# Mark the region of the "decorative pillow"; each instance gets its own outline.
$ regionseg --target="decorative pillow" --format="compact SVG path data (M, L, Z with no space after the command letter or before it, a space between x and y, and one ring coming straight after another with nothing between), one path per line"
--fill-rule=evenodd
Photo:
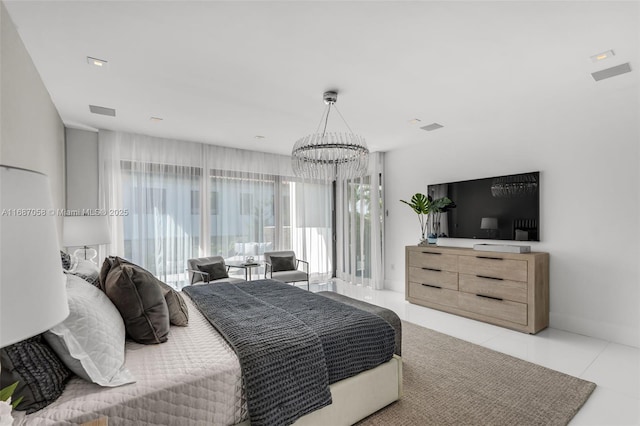
M104 260L100 273L100 278L101 287L104 291L107 276L113 265L130 265L148 273L149 276L154 278L156 283L161 289L169 311L170 323L179 326L187 326L189 314L188 309L180 293L165 283L159 280L148 271L141 267L125 259L115 256L109 256Z
M171 324L179 326L188 326L189 314L188 308L181 294L177 291L162 281L156 279L157 283L160 287L164 296L168 309Z
M113 266L119 263L128 263L127 261L118 257L114 256L107 256L104 261L99 274L99 286L104 292L107 277L109 272Z
M81 259L77 259L77 264L69 270L67 272L83 279L93 285L99 288L99 274L100 272L96 264L89 260Z
M62 251L60 251L62 266L64 271L71 269L71 256L68 254Z
M43 337L69 369L84 379L102 386L113 387L135 382L134 376L124 367L125 353L125 327L119 312L103 292L79 278L72 275L67 275L67 291L70 314L63 322L51 328Z
M209 274L209 280L215 280L224 278L228 278L227 270L223 262L217 262L213 263L200 265L200 264L196 267L201 271Z
M0 388L4 388L18 381L18 385L14 392L14 400L19 397L23 398L16 410L25 411L29 414L39 410L56 400L62 393L71 374L69 370L50 347L44 341L41 334L6 347L0 350L0 362L2 369L0 376Z
M127 334L138 343L147 344L155 344L167 341L170 327L169 311L161 288L157 284L157 280L152 274L140 267L127 263L119 263L111 268L107 276L105 284L105 293L118 309L124 321Z
M272 268L272 272L296 270L296 261L295 256L270 256Z

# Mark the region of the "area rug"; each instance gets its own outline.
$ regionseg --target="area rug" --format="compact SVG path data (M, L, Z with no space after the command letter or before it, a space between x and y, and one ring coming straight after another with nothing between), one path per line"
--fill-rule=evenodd
M402 343L404 391L400 400L361 421L359 425L395 425L566 425L583 405L595 388L595 384L455 338L403 321L402 326L403 337Z

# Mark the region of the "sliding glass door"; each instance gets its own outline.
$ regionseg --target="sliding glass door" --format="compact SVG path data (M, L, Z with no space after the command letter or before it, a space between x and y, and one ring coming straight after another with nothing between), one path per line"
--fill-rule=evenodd
M370 173L362 177L337 183L336 188L337 273L337 277L354 284L368 286L379 289L384 287L383 249L384 245L384 225L383 166L383 156L379 153L373 153L370 159Z
M203 179L201 168L126 161L121 161L121 188L123 207L131 213L123 218L124 257L146 268L161 280L179 288L186 279L186 259L216 255L221 256L228 261L244 261L250 256L259 261L263 259L264 251L293 250L299 258L310 262L310 272L315 280L327 279L332 276L331 207L330 185L323 183L307 183L288 177L210 169L208 179Z
M123 217L124 257L146 268L161 280L174 285L183 279L185 267L184 259L191 258L198 254L200 242L200 212L193 209L193 194L198 191L201 183L201 170L197 168L132 162L122 162L122 195L124 208L129 214Z
M229 261L242 261L250 256L257 260L263 260L265 251L284 250L293 250L299 258L310 262L310 272L317 279L330 277L332 272L331 251L331 226L330 215L331 209L330 184L322 183L306 183L289 177L250 173L211 170L209 184L210 211L209 234L211 242L209 253L222 256Z
M245 260L249 255L260 261L265 251L278 250L294 250L298 258L308 261L312 280L318 282L331 278L335 269L357 277L364 278L375 276L380 257L379 191L378 180L371 184L370 177L349 183L350 197L342 197L345 182L338 183L338 194L334 204L331 182L308 182L292 177L291 157L117 132L101 131L99 135L100 175L100 208L129 211L129 216L109 217L112 243L105 254L118 254L142 266L164 281L176 287L184 286L188 259L216 255L222 256L228 261ZM334 256L333 212L338 212L337 228L338 256Z
M275 225L277 220L276 213L276 198L277 180L275 176L217 170L210 170L209 187L208 193L209 201L209 250L210 255L218 255L232 261L243 261L250 256L258 259L262 257L265 251L272 251L276 245Z

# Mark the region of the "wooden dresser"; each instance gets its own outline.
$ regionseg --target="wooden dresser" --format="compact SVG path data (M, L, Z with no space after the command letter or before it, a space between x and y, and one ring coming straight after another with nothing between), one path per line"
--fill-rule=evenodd
M524 253L520 254L477 251L472 249L432 246L406 246L406 300L413 303L532 334L534 334L548 326L549 316L549 254L541 252Z

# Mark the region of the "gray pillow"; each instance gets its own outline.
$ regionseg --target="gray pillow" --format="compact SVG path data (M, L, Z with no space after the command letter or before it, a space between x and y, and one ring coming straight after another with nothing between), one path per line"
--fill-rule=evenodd
M202 265L200 264L196 267L201 271L209 274L209 280L215 280L223 278L228 278L228 274L225 265L221 262L217 262L213 263L207 264Z
M135 265L120 263L112 266L106 278L105 287L105 293L117 308L123 318L127 334L135 341L142 344L155 344L167 341L170 327L169 311L161 288L156 283L157 279L149 272Z
M104 291L105 291L106 280L109 272L113 266L119 263L128 263L127 261L118 257L114 256L107 256L104 261L99 274L99 288Z
M295 256L270 256L273 273L274 272L296 270L296 261Z
M165 283L157 279L157 283L160 287L163 293L169 311L170 323L179 326L188 326L189 314L188 308L183 298L180 293Z
M125 259L115 256L108 256L104 261L99 275L100 287L104 292L107 275L114 265L131 265L145 272L154 279L156 283L161 289L168 307L170 320L171 324L179 326L188 326L188 309L180 293L165 283L157 279L152 273L141 267Z
M18 385L14 392L14 400L21 396L22 400L16 409L21 411L25 411L29 414L39 410L55 401L62 393L72 373L63 363L49 346L43 341L42 335L38 335L6 347L0 350L0 362L2 369L0 376L0 388L4 388L18 381Z

